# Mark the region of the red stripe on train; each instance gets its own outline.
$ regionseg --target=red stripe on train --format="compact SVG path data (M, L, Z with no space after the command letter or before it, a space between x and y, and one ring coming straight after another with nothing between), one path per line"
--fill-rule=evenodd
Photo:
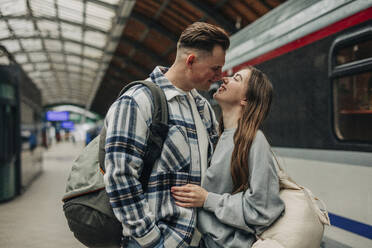
M312 33L296 40L273 50L257 57L241 64L237 66L233 67L233 73L244 67L248 65L252 65L259 64L263 62L274 58L307 45L333 34L341 31L347 28L351 27L368 20L372 18L372 7L357 13L351 16L334 23L326 27ZM226 74L226 72L223 73Z

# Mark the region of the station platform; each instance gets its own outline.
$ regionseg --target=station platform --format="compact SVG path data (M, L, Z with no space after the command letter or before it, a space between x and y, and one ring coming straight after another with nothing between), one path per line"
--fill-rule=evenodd
M24 192L23 194L8 202L0 203L0 248L7 248L81 248L85 247L75 239L69 229L63 213L61 199L64 193L66 181L73 161L83 147L82 143L73 145L72 143L57 143L43 153L43 171Z
M69 229L63 213L61 199L64 193L66 181L73 161L83 148L83 143L57 143L43 153L43 171L41 175L36 178L23 194L10 201L4 203L0 203L0 248L70 248L81 248L85 247L75 239ZM324 237L321 248L351 248L334 240Z

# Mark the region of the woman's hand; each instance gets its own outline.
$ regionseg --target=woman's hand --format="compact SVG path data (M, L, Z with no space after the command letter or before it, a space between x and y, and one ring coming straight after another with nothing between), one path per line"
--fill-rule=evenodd
M176 203L178 206L185 207L201 207L203 206L208 194L208 192L200 186L192 184L185 184L187 185L179 186L175 186L171 188L171 192L173 197L176 199Z

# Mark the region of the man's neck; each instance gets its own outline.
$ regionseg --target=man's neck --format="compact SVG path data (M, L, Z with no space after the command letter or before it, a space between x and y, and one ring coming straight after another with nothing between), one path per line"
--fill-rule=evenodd
M174 86L186 92L188 92L192 90L193 89L187 86L187 82L185 80L185 72L177 67L174 63L164 75Z

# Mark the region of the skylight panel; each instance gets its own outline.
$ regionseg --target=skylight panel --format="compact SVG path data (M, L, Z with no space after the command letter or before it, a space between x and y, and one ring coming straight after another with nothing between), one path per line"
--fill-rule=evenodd
M84 58L83 65L89 67L93 69L97 69L98 67L98 63L94 61L85 59Z
M29 51L42 50L42 44L40 39L21 39L21 41L22 45L25 50L25 51Z
M71 42L65 42L65 51L72 52L77 54L81 54L82 48L81 50L81 46L82 45Z
M30 1L31 8L34 16L47 16L54 17L56 16L56 12L54 4L54 0L34 0Z
M15 19L11 19L10 21L9 19L9 24L13 30L16 36L20 36L22 37L27 36L31 36L35 35L36 32L35 31L32 22L27 20Z
M5 46L7 50L11 53L18 51L20 51L20 47L18 41L17 41L13 39L9 39L9 40L2 41L1 44L1 45Z
M47 20L39 20L38 23L38 27L41 32L43 36L47 36L58 37L59 35L58 26L56 22L52 22Z
M22 65L23 70L27 72L29 71L33 71L34 69L33 64L24 64L26 65Z
M106 20L92 15L88 15L87 13L86 20L86 24L93 26L98 27L101 29L106 30L108 31L111 27L111 20Z
M84 38L85 43L93 45L99 47L104 47L104 46L106 43L107 36L106 36L102 34L97 32L87 31L86 30L85 36L85 40Z
M53 40L45 40L45 45L48 51L61 51L62 49L62 43L61 41Z
M49 70L50 68L50 64L48 63L38 63L36 64L35 65L37 70L41 71L42 70Z
M88 2L87 5L87 13L89 16L93 16L98 17L102 19L109 20L111 20L115 15L114 11L112 10L96 4L94 3Z
M105 2L113 5L117 5L119 1L120 0L102 0L100 1Z
M26 13L26 8L25 1L23 0L1 0L0 9L3 15L25 15Z
M62 71L66 69L66 66L63 64L55 64L53 63L52 65L54 69Z
M15 56L15 60L20 64L26 63L28 60L26 54L16 54Z
M102 50L98 50L90 47L86 47L85 46L83 55L90 58L97 58L95 59L101 58L102 54L103 56L103 52Z
M66 55L67 61L67 62L78 63L80 63L81 58L79 56L69 55L67 57Z
M80 73L82 70L80 66L73 65L69 64L67 67L69 71L78 72Z
M52 62L57 63L63 63L64 61L64 55L58 52L50 52L49 55L50 53L50 58Z
M11 35L5 22L6 21L1 21L0 19L0 39L8 37Z
M80 1L81 5L77 4L76 3L76 1L69 0L65 0L63 1L59 1L58 4L59 2L58 14L59 18L76 22L81 23L83 22L83 17L82 13L83 9L82 4ZM74 3L75 3L75 4L71 4Z
M82 39L82 31L81 27L64 23L61 23L62 35L63 37L74 40L81 41Z
M47 56L43 53L31 53L30 55L31 61L35 63L38 62L46 61L47 60Z

